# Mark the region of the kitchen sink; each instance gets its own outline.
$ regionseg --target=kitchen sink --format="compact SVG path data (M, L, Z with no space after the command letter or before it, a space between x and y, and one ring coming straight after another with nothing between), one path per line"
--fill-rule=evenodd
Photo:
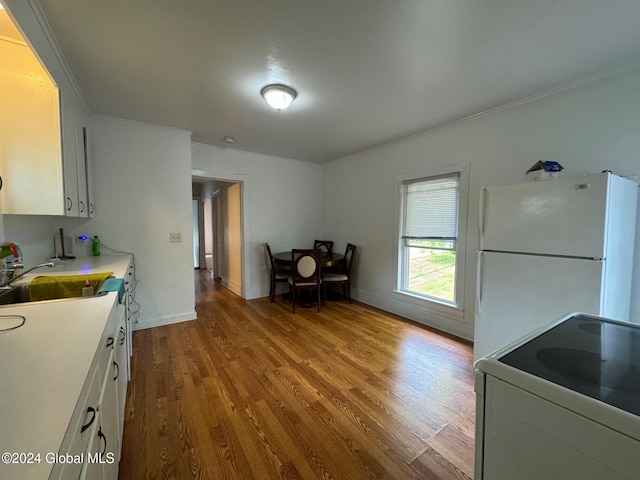
M0 290L0 305L8 305L20 303L29 302L29 294L28 285L22 285L18 286L14 286L7 289Z
M36 282L14 285L8 288L0 288L0 306L11 305L30 302L60 300L74 300L94 297L98 295L98 291L106 277L110 276L111 272L100 274L79 275L72 278L63 276L49 276L46 284ZM94 295L88 296L82 296L82 285L89 279L94 287Z
M13 286L9 289L4 289L0 290L0 306L4 306L31 302L46 301L75 300L89 298L105 294L105 292L98 294L97 293L92 296L82 297L84 296L70 297L65 297L45 299L39 299L31 300L29 293L29 287L28 283L23 285Z

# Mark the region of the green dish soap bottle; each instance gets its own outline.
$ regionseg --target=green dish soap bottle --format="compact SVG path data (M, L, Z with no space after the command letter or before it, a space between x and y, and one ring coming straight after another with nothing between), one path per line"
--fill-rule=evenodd
M92 252L93 256L100 256L100 240L99 238L96 234L92 239Z

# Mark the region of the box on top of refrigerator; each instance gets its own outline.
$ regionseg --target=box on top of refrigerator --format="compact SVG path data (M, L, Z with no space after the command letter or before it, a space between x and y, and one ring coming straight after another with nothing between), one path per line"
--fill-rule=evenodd
M558 162L549 160L540 160L530 167L525 174L534 173L534 180L547 180L552 179L558 177L563 168Z

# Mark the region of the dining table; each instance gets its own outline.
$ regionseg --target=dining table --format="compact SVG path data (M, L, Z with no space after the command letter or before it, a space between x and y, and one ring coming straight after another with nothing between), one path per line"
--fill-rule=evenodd
M327 268L335 266L341 264L344 260L344 254L335 253L323 252L320 259L321 268ZM282 266L286 266L291 267L293 264L292 255L291 251L277 252L273 256L275 263L276 263Z

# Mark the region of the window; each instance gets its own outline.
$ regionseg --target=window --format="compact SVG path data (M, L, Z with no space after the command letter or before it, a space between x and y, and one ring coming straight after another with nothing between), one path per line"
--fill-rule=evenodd
M424 178L403 180L400 185L402 194L401 203L401 219L399 245L398 289L402 292L452 306L458 306L458 300L462 295L461 285L464 279L458 277L461 273L462 258L459 231L460 221L461 171L449 174Z

